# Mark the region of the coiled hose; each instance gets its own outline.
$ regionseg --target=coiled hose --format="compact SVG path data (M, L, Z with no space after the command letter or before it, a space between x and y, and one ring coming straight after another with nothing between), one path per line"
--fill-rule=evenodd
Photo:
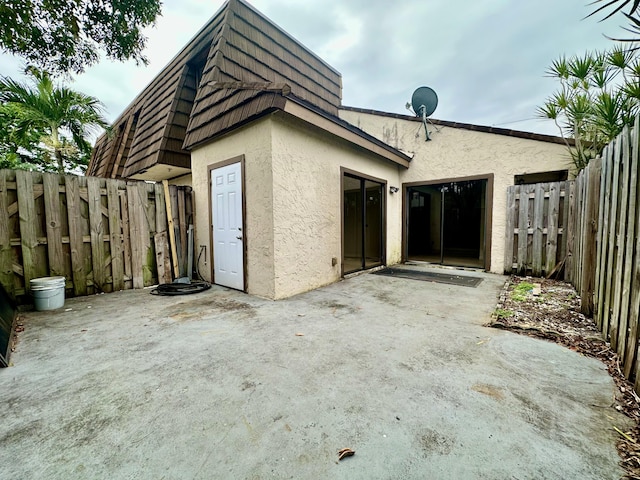
M166 284L162 284L151 290L150 294L157 295L162 295L171 296L193 294L205 291L211 288L211 284L201 281L193 281L190 283L181 283L177 282Z

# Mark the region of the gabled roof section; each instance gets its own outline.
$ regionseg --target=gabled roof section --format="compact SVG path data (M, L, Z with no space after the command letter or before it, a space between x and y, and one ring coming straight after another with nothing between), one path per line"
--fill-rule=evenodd
M111 135L104 135L97 140L87 174L106 177L137 177L154 167L156 179L173 177L190 172L190 155L188 149L283 104L280 96L291 94L336 117L341 101L341 77L339 73L253 8L242 0L229 0L142 92L114 123Z
M254 115L261 102L256 100L264 90L273 90L272 85L282 85L285 90L280 92L285 95L289 93L336 117L341 103L341 77L339 73L253 8L241 0L230 0L220 38L215 48L211 49L192 111L184 146L189 148L207 140L217 133Z

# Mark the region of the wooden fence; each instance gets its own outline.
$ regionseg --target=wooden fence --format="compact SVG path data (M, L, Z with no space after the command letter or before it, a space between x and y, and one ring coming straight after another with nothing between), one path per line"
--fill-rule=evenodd
M561 192L562 188L549 183L549 210L546 210L547 184L513 187L509 189L508 198L507 244L505 262L505 272L513 270L519 273L548 274L551 264L563 265L565 279L573 283L581 297L583 313L593 316L604 337L619 356L622 369L626 377L635 382L636 391L640 391L640 360L638 327L640 310L640 117L632 130L627 128L603 150L602 157L594 160L580 173L574 182L565 182L563 203L557 203L555 189ZM559 246L554 260L553 244L555 217L558 204L558 226ZM520 235L526 226L527 236Z
M560 182L510 186L507 191L507 216L505 258L505 272L526 275L542 276L550 273L563 261L567 253L568 221L574 182Z
M171 187L172 222L167 221L165 192L162 184L107 179L92 177L65 176L23 171L0 170L0 282L12 297L18 298L28 293L30 279L48 276L65 276L67 295L82 295L142 287L171 280L171 272L167 230L169 222L177 225L177 239L185 239L188 224L194 221L189 218L193 213L189 187ZM176 252L182 259L186 258L186 239Z
M640 386L640 357L638 353L638 321L640 308L640 209L637 205L640 201L639 176L639 136L640 124L637 118L633 129L626 128L603 152L601 161L591 162L575 181L578 185L581 181L585 192L585 200L578 221L582 222L584 249L575 253L574 283L579 289L583 303L592 307L596 323L619 356L624 374L631 379L635 378L637 391Z

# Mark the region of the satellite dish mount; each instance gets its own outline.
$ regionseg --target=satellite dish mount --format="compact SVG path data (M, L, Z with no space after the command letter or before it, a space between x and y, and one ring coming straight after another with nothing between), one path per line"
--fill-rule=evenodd
M434 90L428 87L424 86L415 90L412 96L411 102L411 106L416 116L421 118L425 129L426 137L426 141L430 141L430 136L427 124L428 118L436 109L438 102L438 97Z

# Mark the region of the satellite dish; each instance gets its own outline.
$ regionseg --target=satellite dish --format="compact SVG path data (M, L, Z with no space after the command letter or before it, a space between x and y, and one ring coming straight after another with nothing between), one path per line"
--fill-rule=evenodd
M429 87L423 86L415 90L412 96L411 104L416 116L430 116L437 109L438 99L436 92ZM425 109L423 114L423 108Z
M427 117L431 115L436 109L438 102L438 98L434 90L428 87L424 86L415 90L412 96L411 105L413 111L417 117L421 117L425 128L426 140L430 140L429 132L427 126Z

